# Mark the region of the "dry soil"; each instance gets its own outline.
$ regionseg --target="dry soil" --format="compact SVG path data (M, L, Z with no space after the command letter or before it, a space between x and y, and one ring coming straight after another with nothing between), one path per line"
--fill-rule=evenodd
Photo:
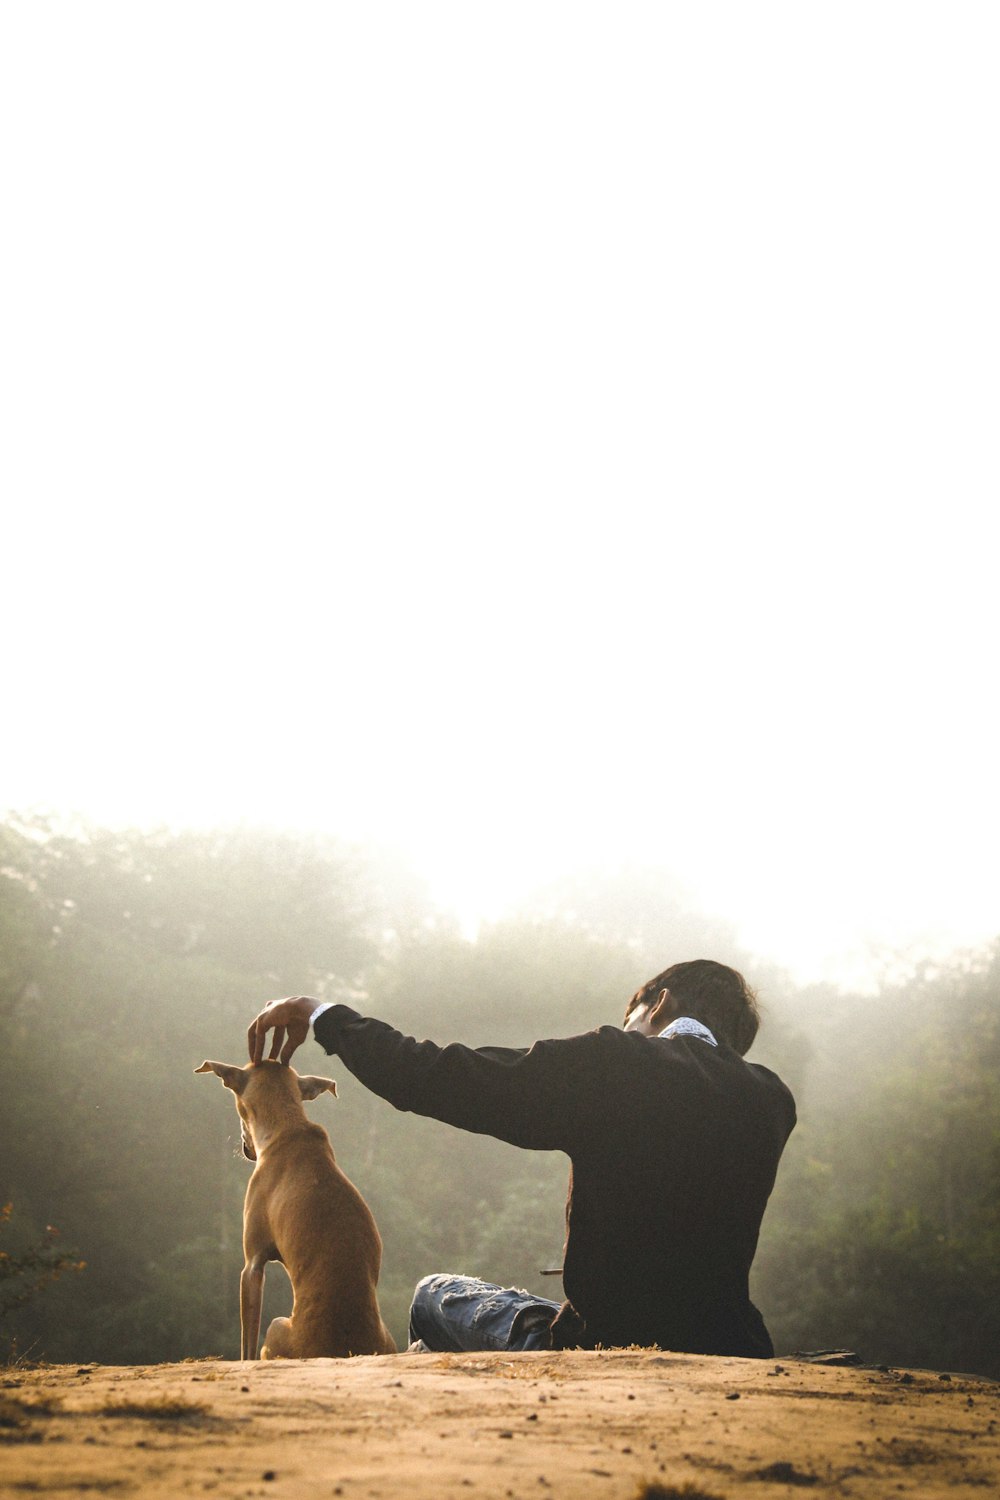
M1000 1385L971 1377L928 1372L825 1367L794 1360L762 1362L630 1351L460 1355L406 1354L358 1359L240 1363L221 1360L137 1367L57 1366L0 1369L0 1491L6 1494L235 1497L342 1496L347 1500L524 1500L549 1496L619 1500L745 1496L760 1500L800 1494L876 1497L1000 1495Z

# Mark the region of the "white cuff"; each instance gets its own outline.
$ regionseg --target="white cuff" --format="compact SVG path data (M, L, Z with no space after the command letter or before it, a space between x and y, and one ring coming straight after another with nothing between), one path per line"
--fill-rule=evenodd
M331 1008L334 1002L325 1002L319 1004L313 1011L310 1017L309 1026L314 1026L317 1020L323 1012Z

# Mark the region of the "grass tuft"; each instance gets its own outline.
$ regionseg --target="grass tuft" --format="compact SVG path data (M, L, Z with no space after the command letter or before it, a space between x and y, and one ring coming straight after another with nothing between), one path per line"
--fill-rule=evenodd
M724 1500L717 1493L705 1491L696 1484L688 1482L679 1485L667 1484L657 1481L640 1483L636 1492L635 1500Z
M100 1415L119 1418L133 1418L166 1421L179 1421L199 1419L208 1415L210 1410L205 1403L164 1396L144 1401L126 1400L109 1403L100 1409Z
M26 1399L0 1394L0 1428L11 1428L20 1426L31 1417L55 1415L61 1406L60 1399Z

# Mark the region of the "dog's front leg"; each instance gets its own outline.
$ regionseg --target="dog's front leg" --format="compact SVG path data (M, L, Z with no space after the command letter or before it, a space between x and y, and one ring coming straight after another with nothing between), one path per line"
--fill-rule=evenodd
M256 1256L244 1265L240 1280L241 1344L241 1360L252 1360L257 1358L266 1258Z

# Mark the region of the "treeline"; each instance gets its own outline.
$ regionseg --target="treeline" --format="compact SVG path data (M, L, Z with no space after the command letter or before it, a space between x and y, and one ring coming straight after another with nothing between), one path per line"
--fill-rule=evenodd
M544 894L530 914L492 926L470 943L429 902L416 880L384 858L327 840L244 832L148 836L19 820L0 826L0 1203L14 1205L0 1251L16 1258L56 1227L67 1257L86 1261L6 1316L0 1326L0 1355L124 1363L237 1352L241 1206L247 1177L232 1100L215 1079L192 1074L204 1057L243 1062L247 1023L265 1000L291 992L346 999L420 1037L517 1045L620 1020L628 995L674 958L711 955L746 968L761 991L766 1021L751 1057L777 1068L798 1095L800 1116L763 1229L754 1290L780 1350L849 1344L869 1359L1000 1374L1000 948L863 1000L825 990L798 990L740 953L727 927L689 909L668 881L639 872L567 883ZM528 1153L397 1112L364 1090L310 1041L297 1060L302 1068L336 1077L341 1096L309 1106L374 1210L385 1242L381 1303L398 1342L404 1343L411 1287L428 1270L463 1270L560 1296L558 1278L538 1275L560 1261L566 1162L560 1155ZM283 1271L269 1268L266 1317L289 1306Z

